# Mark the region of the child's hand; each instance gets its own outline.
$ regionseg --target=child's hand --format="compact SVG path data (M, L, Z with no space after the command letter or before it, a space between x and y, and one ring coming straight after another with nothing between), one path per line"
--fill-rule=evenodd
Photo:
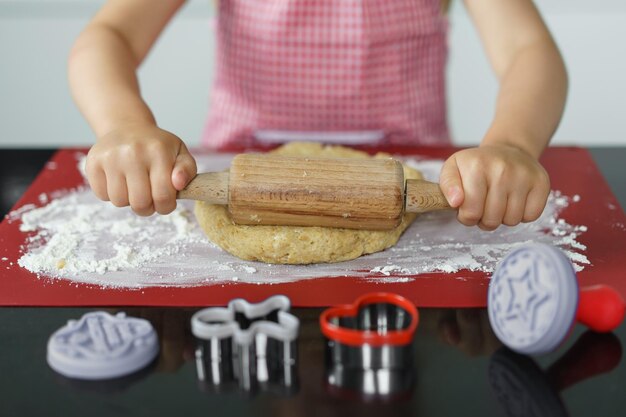
M541 214L545 206L550 189L549 178L545 170L536 159L521 149L506 145L484 145L479 147L460 151L451 156L445 163L441 171L440 186L450 205L458 209L458 220L468 226L478 225L482 230L494 230L501 224L512 226L525 222L536 220Z
M86 165L86 171L90 185L97 197L105 201L110 201L117 207L131 206L136 213L143 216L148 216L154 213L167 214L176 208L176 191L184 188L196 174L196 164L182 140L176 136L155 126L147 124L133 124L111 131L99 139L89 152Z

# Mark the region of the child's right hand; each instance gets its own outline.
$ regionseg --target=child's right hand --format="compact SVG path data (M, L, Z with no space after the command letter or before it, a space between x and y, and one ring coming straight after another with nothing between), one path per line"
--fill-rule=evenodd
M148 216L154 213L167 214L175 210L177 190L182 190L197 173L196 163L181 139L171 133L149 124L131 124L116 129L99 138L87 155L86 171L89 183L97 197L105 201L110 201L117 207L129 206L139 215Z

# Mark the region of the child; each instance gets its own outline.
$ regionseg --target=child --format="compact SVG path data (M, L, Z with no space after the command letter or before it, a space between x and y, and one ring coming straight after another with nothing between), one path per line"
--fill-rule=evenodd
M219 1L217 73L210 116L205 131L204 145L217 149L236 143L315 137L339 143L447 144L444 78L447 23L441 0L223 0ZM458 221L488 230L535 220L543 211L549 191L549 178L537 160L556 129L563 110L568 85L563 60L531 0L465 0L466 6L476 25L500 85L494 118L479 147L458 151L445 162L439 183L451 206L458 208ZM69 79L74 97L98 138L87 159L87 176L96 196L121 207L129 205L140 215L171 212L176 206L175 195L196 175L196 165L181 138L159 127L140 95L135 72L162 30L182 4L184 0L109 0L78 38L69 58Z

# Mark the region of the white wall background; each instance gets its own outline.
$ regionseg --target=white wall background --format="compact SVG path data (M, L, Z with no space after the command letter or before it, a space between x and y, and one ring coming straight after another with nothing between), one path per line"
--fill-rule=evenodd
M90 145L94 137L72 103L66 80L66 59L70 46L81 29L103 1L99 0L0 0L0 147L48 147ZM626 2L619 0L605 0L594 2L583 0L536 0L564 55L570 76L570 93L564 118L553 142L559 144L599 145L626 145ZM190 0L162 37L140 72L142 89L161 126L175 132L192 145L197 144L209 103L210 84L212 79L214 42L211 25L214 14L211 0ZM449 70L449 118L456 144L475 144L480 140L491 119L497 86L472 25L460 0L455 0L451 12L451 50Z

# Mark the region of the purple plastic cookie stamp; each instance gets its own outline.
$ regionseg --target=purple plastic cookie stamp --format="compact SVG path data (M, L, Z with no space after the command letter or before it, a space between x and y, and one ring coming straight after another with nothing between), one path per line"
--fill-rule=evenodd
M557 248L543 244L535 243L522 246L509 253L498 266L491 279L488 295L488 311L491 325L497 337L512 350L527 354L541 354L555 349L566 337L573 325L578 304L578 285L573 267L569 259Z
M191 323L192 332L199 342L196 351L196 367L198 379L203 388L214 391L224 390L231 384L248 391L259 387L266 390L276 386L288 389L296 386L296 371L297 349L296 344L299 328L299 319L289 313L290 301L286 296L276 295L256 304L252 304L242 299L233 299L226 308L209 308L199 311L192 316Z
M515 249L501 261L491 279L488 296L488 309L490 322L496 336L507 346L516 352L528 354L539 354L548 352L559 346L565 339L576 321L599 333L611 332L621 324L626 314L626 303L618 290L603 284L597 284L580 288L572 264L565 254L558 249L544 244L530 244Z
M114 316L105 312L99 311L85 314L78 320L69 320L66 325L58 330L50 337L47 347L47 361L51 368L66 377L91 380L115 378L130 374L148 365L157 356L159 349L158 338L150 322L143 319L128 317L123 313L118 313Z

